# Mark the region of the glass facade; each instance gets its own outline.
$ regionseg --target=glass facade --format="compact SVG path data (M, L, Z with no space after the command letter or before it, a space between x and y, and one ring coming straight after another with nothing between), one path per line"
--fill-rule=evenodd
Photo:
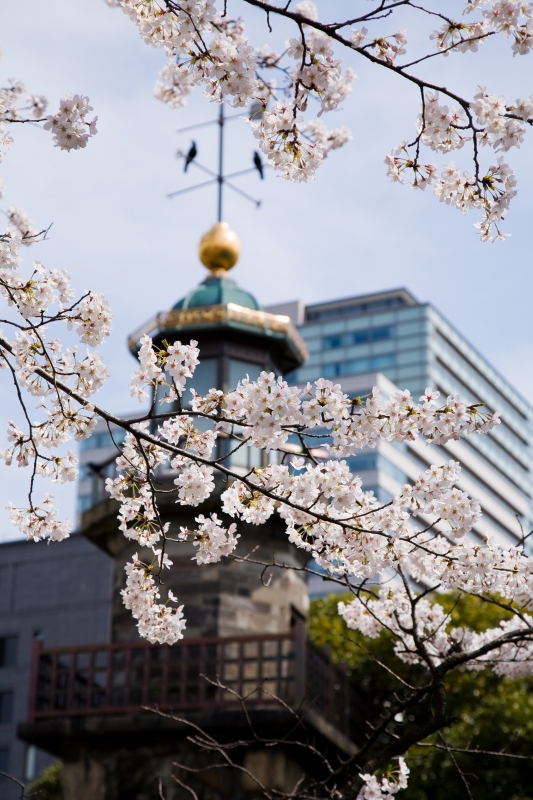
M333 309L328 309L328 321L318 324L314 321L316 317L312 307L306 310L306 319L312 319L313 323L302 325L299 330L309 347L310 357L304 366L290 375L291 382L302 383L316 378L354 375L377 371L383 372L394 384L412 386L420 394L428 384L423 382L428 371L428 333L427 306L401 307L381 313L367 313L359 311L352 319L346 312L345 307L338 306L339 320L332 322ZM355 304L347 304L347 308L359 307Z

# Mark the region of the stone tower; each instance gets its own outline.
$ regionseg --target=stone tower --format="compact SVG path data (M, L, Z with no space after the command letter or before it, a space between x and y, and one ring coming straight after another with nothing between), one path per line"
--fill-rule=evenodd
M132 334L127 345L135 356L142 335L149 334L155 343L197 340L200 351L200 363L188 384L202 395L215 386L225 392L235 388L239 380L247 376L255 380L263 370L281 375L303 364L307 348L289 318L263 312L251 294L241 289L227 272L237 262L240 246L237 238L226 223L217 223L200 241L200 257L209 272L205 280L167 311L160 313ZM185 606L187 637L287 632L296 619L304 619L307 613L307 593L305 581L294 572L283 570L272 576L268 588L260 579L261 567L228 559L201 568L191 561L195 551L193 545L169 542L168 553L174 564L164 581ZM113 618L113 641L128 641L138 637L130 612L123 607L119 591L124 585L124 563L140 546L127 540L119 530L116 517L118 504L109 498L88 511L82 517L82 533L113 557L115 564L115 604ZM298 565L301 555L287 540L282 522L276 516L260 527L239 523L240 543L237 553L244 556L254 550L255 559L270 560L275 554L283 563ZM198 508L176 504L177 494L160 494L161 511L170 525L169 537L176 538L181 526L194 529L197 514L220 513L220 494L228 485L217 475L215 493ZM254 448L243 447L223 462L237 472L246 473L251 467L265 464L266 454ZM221 436L218 441L217 458L229 453L236 447L236 440ZM175 475L169 469L157 475L161 488L172 489ZM187 387L183 402L191 396Z
M193 560L194 545L169 540L167 551L174 565L165 577L165 590L170 588L184 605L187 624L184 640L169 648L141 641L130 613L122 604L120 592L125 583L124 565L136 549L143 561L152 556L124 537L117 524L118 502L104 495L82 516L81 533L113 558L114 594L112 642L97 646L51 649L35 644L29 722L18 727L21 738L63 759L64 800L150 800L164 795L165 800L179 800L192 796L170 777L173 772L191 779L198 800L245 800L257 793L257 784L246 775L253 772L264 785L290 792L304 769L311 774L317 767L309 753L298 744L302 729L294 724L294 709L303 714L317 746L334 747L345 755L354 753L348 677L307 641L304 628L309 604L306 583L298 568L308 556L289 543L282 520L275 515L260 527L238 522L239 542L235 558L199 567ZM262 370L279 374L298 368L306 357L306 347L288 317L263 312L252 295L239 288L227 273L239 257L239 242L226 224L218 222L200 242L200 258L209 271L207 278L168 311L160 313L130 337L129 348L135 355L142 335L149 334L155 343L197 340L201 361L190 384L201 394L214 387L229 391L246 375L255 380ZM220 512L220 495L227 485L219 476L210 499L196 508L175 503L176 493L160 494L160 510L173 540L181 527L195 528L195 516ZM234 751L237 760L248 772L212 770L219 754L201 752L188 739L193 724L220 742L249 737L253 725L253 746ZM239 475L265 463L266 453L246 446L234 451L236 441L228 434L217 439L217 458L230 454L227 464ZM156 474L159 489L173 490L175 474L169 469ZM264 748L254 736L281 739L276 747ZM285 566L265 569L255 562L273 562ZM237 697L247 697L247 715ZM176 762L194 769L190 774ZM109 475L112 460L103 466Z

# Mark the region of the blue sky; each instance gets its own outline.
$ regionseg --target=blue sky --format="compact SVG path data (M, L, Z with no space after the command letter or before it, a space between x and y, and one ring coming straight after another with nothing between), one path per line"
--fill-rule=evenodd
M101 350L113 373L99 400L117 413L133 408L126 384L135 365L124 344L128 333L159 310L166 309L204 277L196 254L198 239L215 222L216 201L214 188L167 200L166 193L204 179L199 172L184 176L174 151L190 146L191 134L176 134L178 128L215 118L217 111L197 90L185 109L171 110L153 98L153 86L164 59L164 53L144 45L128 17L99 0L26 0L23 14L18 3L0 4L1 83L12 75L25 81L28 91L48 96L52 112L67 90L88 94L99 118L99 132L81 152L65 153L53 148L50 135L34 126L18 126L15 144L0 171L8 192L2 203L22 206L40 226L54 222L50 241L32 248L31 258L39 258L46 266L67 269L79 291L91 287L107 294L115 313L114 334ZM480 244L472 224L478 219L441 205L431 194L418 193L389 182L382 159L394 145L413 136L418 99L415 89L395 76L347 54L358 76L351 98L338 111L323 117L328 126L349 125L355 138L347 147L332 154L311 183L292 185L268 173L264 183L254 174L241 180L239 186L263 201L260 211L232 193L227 193L225 218L242 238L242 256L233 276L264 305L299 298L308 303L405 285L422 301L431 302L533 403L531 300L532 278L531 211L533 196L533 140L530 132L523 147L507 156L518 176L519 190L503 228L513 234L505 243ZM512 58L509 41L490 41L477 57L468 54L433 60L423 69L426 76L471 96L479 82L510 100L533 93L532 57ZM228 125L227 170L248 168L256 145L245 122L239 120ZM3 508L8 499L22 500L24 472L0 467L0 535L11 533ZM275 22L271 40L262 15L252 12L250 22L253 43L279 45L288 35L287 25ZM215 128L194 133L204 164L216 165ZM6 376L2 376L2 438L6 420L19 414L7 398ZM56 492L64 513L73 514L73 486ZM407 26L416 45L427 34L405 18L385 32ZM339 16L355 3L330 1L321 7ZM454 154L457 164L469 169L467 149ZM230 0L229 11L249 14L244 3ZM482 152L485 166L494 161L494 153ZM436 163L452 160L431 156ZM460 7L454 0L446 8Z

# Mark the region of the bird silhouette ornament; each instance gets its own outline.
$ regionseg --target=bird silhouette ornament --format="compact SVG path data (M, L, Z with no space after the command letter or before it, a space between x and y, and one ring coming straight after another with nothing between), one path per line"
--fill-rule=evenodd
M254 151L253 160L254 165L258 172L259 172L261 180L262 179L264 179L263 163L259 154L257 151Z
M167 197L171 198L218 183L217 214L218 223L222 221L223 188L226 187L251 202L258 208L262 202L253 197L233 183L233 179L256 171L263 181L265 177L265 169L270 165L263 162L258 151L253 151L252 166L226 175L223 169L224 136L223 136L225 124L230 121L242 119L242 112L226 117L224 113L224 105L220 104L218 118L183 128L176 132L181 133L206 126L217 125L219 129L218 168L216 172L197 161L198 149L195 141L191 141L190 147L186 155L180 148L176 152L176 158L184 158L184 172L188 173L188 167L192 163L195 168L208 175L210 179L192 186L185 186L178 190L167 193ZM262 105L256 107L252 106L249 119L261 112Z
M187 172L188 167L191 162L195 159L198 153L196 144L193 140L190 148L185 159L184 168L184 172Z

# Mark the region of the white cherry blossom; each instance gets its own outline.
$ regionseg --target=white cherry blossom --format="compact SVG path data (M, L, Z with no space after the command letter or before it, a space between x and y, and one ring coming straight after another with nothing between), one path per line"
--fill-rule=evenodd
M182 611L183 606L174 607L156 602L161 597L152 575L156 562L148 565L140 561L136 553L125 568L127 578L125 589L121 591L125 606L132 611L133 617L137 620L137 624L140 634L152 643L167 644L173 644L183 638L183 632L186 626ZM177 599L169 589L167 603L176 603ZM167 558L163 563L165 567L170 567L172 563Z
M179 536L180 540L192 540L198 550L194 558L198 565L219 562L223 556L229 556L235 549L240 536L235 534L237 527L234 522L226 529L215 513L208 518L200 514L196 519L198 530L191 531L186 528L181 528Z
M96 124L98 117L94 117L89 123L85 118L93 109L90 105L88 97L76 94L67 94L61 100L58 114L48 116L43 126L45 130L51 130L54 140L54 145L63 150L76 150L85 147L90 137L97 133Z
M380 780L374 775L364 773L360 777L364 780L364 785L357 796L357 800L391 800L402 789L407 788L408 782L408 778L410 771L402 757L398 758L398 769L394 771L394 780L384 777Z

